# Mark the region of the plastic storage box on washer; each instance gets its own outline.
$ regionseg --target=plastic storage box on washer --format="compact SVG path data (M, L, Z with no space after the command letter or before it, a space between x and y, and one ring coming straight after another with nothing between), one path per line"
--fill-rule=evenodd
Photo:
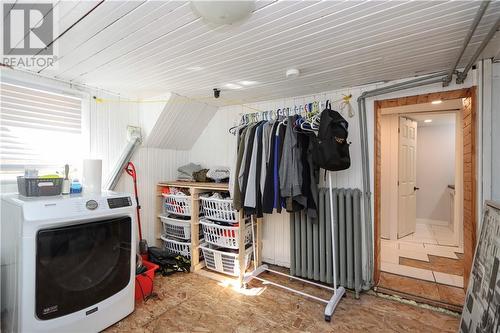
M218 224L206 219L203 219L199 221L202 226L205 242L225 248L235 249L239 249L239 226L226 226ZM251 223L247 222L245 226L245 244L249 244L252 240L252 230Z
M206 267L212 270L222 273L234 276L238 276L240 273L240 268L237 251L231 252L227 250L224 250L217 246L209 244L205 242L200 245L204 258ZM248 246L245 251L245 270L248 268L251 262L252 252L252 246Z
M60 195L62 191L63 178L43 178L39 177L35 178L27 178L20 175L17 179L18 192L23 196L27 197L50 196Z
M223 222L234 223L238 222L239 218L238 211L234 209L232 199L224 199L209 197L200 196L200 200L202 212L205 218L212 220Z
M168 194L162 194L164 198L163 207L164 213L173 214L183 216L191 216L192 211L191 204L191 196L184 195Z

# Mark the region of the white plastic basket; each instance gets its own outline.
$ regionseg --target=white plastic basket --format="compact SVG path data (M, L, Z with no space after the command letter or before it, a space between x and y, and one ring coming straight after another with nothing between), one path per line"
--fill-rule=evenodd
M175 254L181 255L188 258L189 259L191 259L191 243L189 242L185 242L179 241L172 239L170 239L164 236L159 237L163 240L165 248L168 252L171 252Z
M203 253L204 258L206 267L212 270L222 273L234 276L238 276L240 272L238 257L238 253L235 253L223 251L218 247L204 242L200 246ZM245 270L248 268L251 262L252 250L251 246L245 250Z
M234 223L238 221L238 211L234 210L233 203L231 199L222 199L207 197L200 197L201 206L204 217L213 220L217 220L217 221Z
M182 220L163 215L159 215L163 226L163 234L169 237L175 237L181 239L189 240L191 237L191 224L190 220Z
M167 213L184 216L191 216L191 196L167 194L163 194L164 198L164 212Z
M225 248L238 249L239 227L223 226L207 220L199 220L202 227L205 241L208 243L219 246ZM252 239L252 235L251 224L247 222L245 230L245 244L250 243Z

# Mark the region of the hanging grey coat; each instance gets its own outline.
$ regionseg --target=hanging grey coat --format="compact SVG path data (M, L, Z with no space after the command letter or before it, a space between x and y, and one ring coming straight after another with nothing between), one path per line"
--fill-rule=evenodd
M297 134L293 129L294 117L288 117L287 122L287 126L284 140L282 157L279 169L280 190L282 198L287 198L287 202L294 200L299 203L305 205L306 199L302 193L302 164L300 160L300 151L297 139ZM287 203L287 210L290 211L289 206Z

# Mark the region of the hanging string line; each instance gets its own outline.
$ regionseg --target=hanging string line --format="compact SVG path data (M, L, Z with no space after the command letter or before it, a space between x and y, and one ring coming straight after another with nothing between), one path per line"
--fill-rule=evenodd
M254 111L253 113L239 113L240 117L244 116L249 119L264 119L273 116L286 115L290 115L290 107L285 107L272 110L263 110L246 104L239 100L228 99L220 97L218 100L225 103L221 106L239 106ZM101 98L94 96L93 97L96 103L126 103L139 104L172 103L172 99L154 99L150 100L138 99L117 99ZM320 112L321 106L327 102L315 101L299 105L294 105L292 113L299 114L316 114ZM340 99L330 102L333 104L340 104L339 108L343 110L347 105L351 116L351 111L350 100L353 98L351 94L343 95ZM214 105L206 102L209 100L213 100L213 97L189 97L181 95L177 95L194 102L201 102L208 105L218 107L222 105ZM174 103L184 103L184 101L174 101Z

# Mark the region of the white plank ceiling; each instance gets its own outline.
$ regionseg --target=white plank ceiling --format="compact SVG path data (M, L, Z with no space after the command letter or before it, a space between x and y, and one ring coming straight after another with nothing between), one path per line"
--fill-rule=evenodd
M189 1L109 1L60 1L55 4L59 10L59 32L66 32L58 38L59 56L56 69L42 69L41 74L98 87L132 96L151 97L170 92L204 100L212 97L212 87L221 88L225 103L233 104L305 94L375 82L391 80L450 69L481 2L473 1L258 1L254 13L247 21L233 26L211 27L191 11ZM500 1L492 1L459 65L464 66L500 14ZM500 52L500 37L498 32L484 53L483 57L492 57ZM293 80L285 79L285 70L291 67L301 69L301 76ZM239 84L243 81L254 83L239 89L228 90L225 84Z

